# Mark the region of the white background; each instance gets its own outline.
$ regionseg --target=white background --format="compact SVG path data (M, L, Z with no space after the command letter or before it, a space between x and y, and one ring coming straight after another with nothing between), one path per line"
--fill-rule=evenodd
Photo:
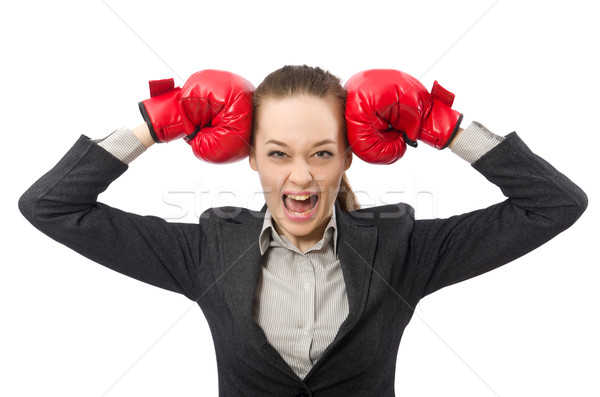
M305 64L324 67L345 80L358 71L373 68L395 68L414 75L429 89L435 80L457 95L454 107L464 113L466 122L476 119L501 136L516 130L527 145L587 191L591 205L578 223L537 250L497 270L440 291L422 300L402 339L396 371L396 393L400 396L599 396L600 349L598 232L598 176L599 42L598 13L592 1L520 1L306 1L302 2L228 1L39 1L3 2L0 10L2 146L2 263L0 271L0 396L217 396L216 362L210 334L200 309L184 297L123 277L74 253L35 230L18 212L17 199L35 180L56 163L82 133L97 139L122 126L134 127L142 122L136 103L148 97L147 80L174 77L179 85L194 71L212 67L237 72L257 86L266 74L286 64ZM191 223L207 207L232 204L258 209L263 205L258 178L245 161L217 166L198 161L183 141L153 146L99 199L125 210ZM504 200L499 190L454 154L422 145L391 166L368 165L356 158L347 175L365 207L404 200L416 207L419 218L444 217L480 208Z

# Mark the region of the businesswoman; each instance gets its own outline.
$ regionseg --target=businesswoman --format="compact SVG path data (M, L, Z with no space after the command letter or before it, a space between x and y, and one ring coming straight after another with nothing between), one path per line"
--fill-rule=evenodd
M303 66L286 66L268 75L256 89L239 75L210 70L196 73L179 89L169 80L151 81L151 98L139 104L146 123L132 130L121 128L100 141L81 136L61 161L23 194L18 204L25 218L47 235L101 264L142 281L180 293L197 302L210 325L216 352L220 396L393 396L396 357L402 334L419 300L436 290L494 269L538 247L574 223L588 206L585 192L528 148L515 132L499 137L477 122L461 128L462 115L452 108L453 95L436 83L430 93L416 79L396 70L371 70L356 74L342 87L338 78L322 69ZM154 143L185 138L198 158L217 163L248 158L251 168L258 172L266 203L261 211L232 207L211 208L202 213L198 224L170 223L158 218L127 213L98 202L96 197L127 169L127 165ZM413 208L403 203L361 209L345 175L355 155L370 163L389 164L401 158L407 148L419 142L455 153L502 190L507 199L495 205L445 219L415 220Z

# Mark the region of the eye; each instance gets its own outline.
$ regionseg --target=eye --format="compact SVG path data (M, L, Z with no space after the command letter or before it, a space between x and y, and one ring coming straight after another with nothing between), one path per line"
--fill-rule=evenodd
M328 151L324 150L325 151L319 151L314 154L319 158L328 158L332 156L332 153Z
M267 155L270 157L279 158L283 158L285 155L286 154L280 151L272 151Z

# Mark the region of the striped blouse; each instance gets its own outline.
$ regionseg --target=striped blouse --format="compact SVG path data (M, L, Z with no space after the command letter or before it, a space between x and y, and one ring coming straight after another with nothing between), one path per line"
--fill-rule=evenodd
M299 378L303 379L334 338L340 326L349 313L345 284L340 264L336 254L337 227L334 210L323 236L312 248L303 253L283 235L279 235L273 227L271 212L267 209L259 239L259 243L262 256L261 271L254 307L254 318L263 330L268 341L278 352Z

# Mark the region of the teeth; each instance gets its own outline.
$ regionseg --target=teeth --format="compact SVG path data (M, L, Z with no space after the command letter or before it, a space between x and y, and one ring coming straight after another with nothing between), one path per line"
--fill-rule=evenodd
M305 200L311 197L311 195L298 195L286 194L287 197L297 200Z

